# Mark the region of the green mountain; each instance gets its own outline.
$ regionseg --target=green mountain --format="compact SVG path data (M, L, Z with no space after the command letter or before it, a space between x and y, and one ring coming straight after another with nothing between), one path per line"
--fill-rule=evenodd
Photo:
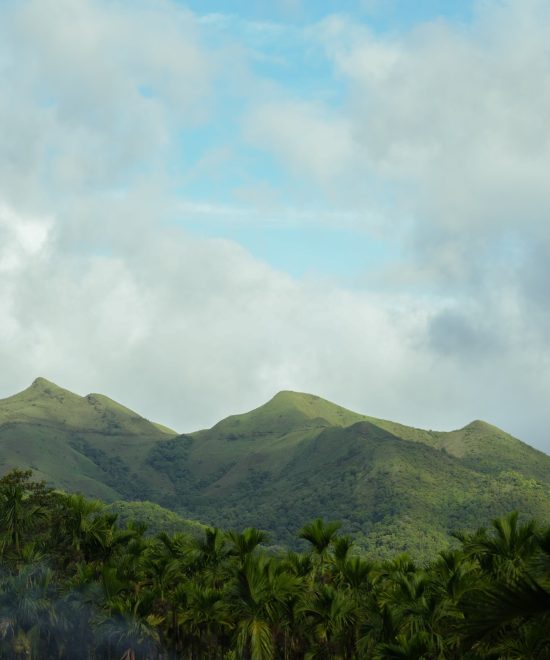
M145 460L153 444L176 434L143 418L136 413L100 394L91 394L81 397L42 378L37 378L30 387L18 394L0 401L0 471L5 472L14 467L32 469L37 477L67 491L80 491L89 496L110 500L138 497L151 485L163 488L164 482L153 470L148 468Z
M550 458L493 426L477 420L453 432L426 431L358 414L307 393L281 392L264 405L248 413L228 417L210 429L178 436L101 395L77 396L39 378L28 390L0 402L0 468L27 467L57 486L109 500L150 500L184 517L226 527L256 526L270 531L273 543L292 544L298 528L315 516L343 520L345 530L352 532L362 546L379 556L406 549L418 557L426 557L449 541L449 533L460 528L474 528L513 509L546 521L550 513Z

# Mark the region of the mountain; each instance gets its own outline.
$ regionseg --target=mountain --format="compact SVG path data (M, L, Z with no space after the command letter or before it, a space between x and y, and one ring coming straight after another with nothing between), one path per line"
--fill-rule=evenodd
M37 378L26 390L6 399L0 400L0 470L4 472L14 467L33 470L37 478L44 479L65 490L82 492L90 496L111 500L131 497L139 492L144 476L147 483L163 485L154 471L147 468L145 459L153 444L177 434L147 420L125 407L100 394L91 394L81 397L42 378ZM140 465L146 474L138 474L135 469Z
M39 378L26 391L0 402L0 468L27 467L57 486L110 500L150 500L183 516L224 527L256 526L270 531L274 543L291 544L298 528L315 516L343 520L345 530L353 533L362 547L379 556L406 549L419 558L428 556L448 543L452 530L473 528L513 509L545 521L550 513L550 458L484 421L474 421L463 428L452 432L426 431L352 412L314 395L285 391L251 412L226 418L210 429L182 435L166 430L107 398L97 394L80 397ZM146 507L149 518L156 509Z
M247 414L230 417L209 429L160 444L152 454L164 460L155 464L171 477L177 496L163 502L170 507L186 502L186 514L221 525L254 525L274 530L277 541L289 544L297 527L318 515L343 521L345 526L366 548L379 554L406 549L419 556L446 545L451 531L465 527L474 528L513 508L546 519L550 513L550 458L493 426L477 421L451 433L426 431L354 413L315 396L283 391L263 406ZM185 473L177 473L170 465L186 465ZM185 446L185 458L176 458Z

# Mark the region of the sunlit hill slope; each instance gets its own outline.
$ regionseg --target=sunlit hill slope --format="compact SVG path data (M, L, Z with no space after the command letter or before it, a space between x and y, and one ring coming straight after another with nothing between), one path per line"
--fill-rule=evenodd
M313 395L282 391L266 404L250 412L229 417L208 430L182 435L153 423L102 395L93 394L82 398L39 377L27 390L0 402L0 468L3 472L15 466L33 469L38 477L67 490L75 490L107 500L150 500L182 515L205 523L240 528L251 525L270 530L273 543L290 543L301 525L315 516L340 519L363 547L381 556L402 549L424 558L449 541L449 533L458 528L475 527L513 508L546 521L550 514L550 458L491 425L477 420L454 432L425 431L355 413Z

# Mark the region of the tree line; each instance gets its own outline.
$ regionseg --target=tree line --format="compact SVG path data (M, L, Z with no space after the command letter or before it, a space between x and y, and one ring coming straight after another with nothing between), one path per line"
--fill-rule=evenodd
M298 532L307 547L303 552L269 550L265 532L250 527L241 532L208 528L201 537L161 533L149 538L144 525L130 520L121 528L115 514L106 513L102 504L78 494L59 493L32 479L31 473L15 470L0 479L0 659L121 660L201 659L252 660L343 659L520 659L550 658L550 528L532 520L521 521L516 512L494 521L492 528L456 534L456 548L440 552L429 564L419 565L403 554L386 561L374 560L355 551L353 539L340 533L340 523L315 519Z

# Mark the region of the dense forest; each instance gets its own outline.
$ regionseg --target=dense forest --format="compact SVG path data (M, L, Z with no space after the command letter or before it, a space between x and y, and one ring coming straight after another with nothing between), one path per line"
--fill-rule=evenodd
M494 521L492 528L456 534L456 548L442 552L431 562L420 566L403 554L388 560L373 560L355 551L352 538L339 533L339 523L315 519L299 531L304 551L268 551L266 533L252 528L239 532L207 528L199 535L157 533L149 537L143 524L126 520L124 525L98 501L53 490L33 480L30 472L14 471L0 479L0 658L36 658L135 660L179 658L245 659L358 658L550 658L550 529L532 520L522 522L515 513Z

